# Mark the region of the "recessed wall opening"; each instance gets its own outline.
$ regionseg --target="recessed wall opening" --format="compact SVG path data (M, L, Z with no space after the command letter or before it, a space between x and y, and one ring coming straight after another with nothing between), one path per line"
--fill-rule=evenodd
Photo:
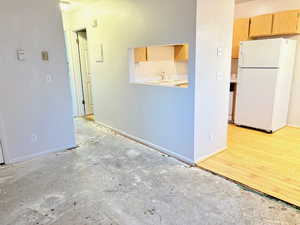
M178 44L174 45L165 45L153 46L141 47L133 48L129 49L130 79L130 83L135 84L139 84L159 86L172 87L187 88L189 85L188 69L189 61L189 44Z
M90 67L89 53L88 48L88 37L86 28L79 30L73 31L68 34L66 32L66 41L68 49L69 70L73 99L73 112L74 117L85 117L90 120L93 120L94 116L94 109L92 93L92 75Z

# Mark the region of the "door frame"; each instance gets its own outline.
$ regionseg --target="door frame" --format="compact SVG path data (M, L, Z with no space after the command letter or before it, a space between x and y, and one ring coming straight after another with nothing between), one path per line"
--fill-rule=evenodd
M93 107L92 86L92 78L90 70L90 63L88 47L88 43L87 34L86 30L81 31L77 32L77 42L78 52L80 64L80 69L81 73L80 74L82 90L84 102L84 109L85 115L89 115L93 114Z
M79 30L81 31L76 31L76 40L77 56L77 60L79 71L78 70L79 80L79 87L77 85L77 88L79 88L77 91L81 91L82 101L78 101L80 102L77 104L81 104L84 116L87 115L86 110L87 112L86 105L86 98L85 94L86 94L84 90L84 80L83 75L82 60L83 60L81 56L82 56L81 52L81 48L79 40L79 32L83 32L85 30ZM85 31L86 33L86 30Z
M4 164L7 163L6 159L8 158L8 154L7 150L6 152L7 148L6 136L4 132L5 131L4 122L1 116L1 113L0 116L0 139L1 143L0 143L1 145L0 152L2 148L2 152L3 162Z

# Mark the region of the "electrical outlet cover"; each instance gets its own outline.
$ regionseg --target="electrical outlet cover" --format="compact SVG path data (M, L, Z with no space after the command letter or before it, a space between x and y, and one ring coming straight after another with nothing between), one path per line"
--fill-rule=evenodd
M36 134L32 134L31 137L31 142L33 143L37 142L38 138Z
M48 74L46 77L47 84L48 83L52 83L53 82L53 78L51 74Z
M222 56L223 54L223 49L221 48L217 48L217 56Z
M223 80L224 76L222 72L218 72L217 75L217 80L219 81Z

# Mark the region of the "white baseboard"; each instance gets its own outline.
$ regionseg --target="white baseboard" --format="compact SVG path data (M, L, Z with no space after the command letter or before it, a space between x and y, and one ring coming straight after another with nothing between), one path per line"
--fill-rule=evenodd
M289 125L287 126L298 128L300 128L300 125L287 124Z
M97 121L94 122L113 131L119 134L124 137L132 140L151 148L160 152L168 155L181 161L190 165L195 165L195 162L192 160L186 157L179 154L173 152L167 149L157 145L138 137L131 135L126 132L119 129L114 128L101 122Z
M228 147L225 147L221 149L216 151L216 152L209 154L199 158L197 161L197 163L204 161L211 157L220 153L228 149Z
M51 149L41 152L28 155L20 157L15 158L13 159L9 159L5 161L5 164L9 164L16 163L28 160L35 158L39 156L42 156L50 153L61 152L67 150L67 149L76 148L76 144L75 146L71 145L73 146L69 145L71 146L67 146Z

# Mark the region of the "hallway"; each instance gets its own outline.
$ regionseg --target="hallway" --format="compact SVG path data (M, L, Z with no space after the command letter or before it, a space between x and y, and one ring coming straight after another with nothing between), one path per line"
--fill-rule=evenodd
M281 225L299 225L300 217L299 211L283 203L272 200L245 190L233 183L196 168L191 168L174 159L119 136L89 121L78 119L76 123L77 129L77 143L81 146L74 150L51 154L29 161L8 166L0 167L0 225L94 225L98 224L105 225L215 225L260 225L264 224Z

